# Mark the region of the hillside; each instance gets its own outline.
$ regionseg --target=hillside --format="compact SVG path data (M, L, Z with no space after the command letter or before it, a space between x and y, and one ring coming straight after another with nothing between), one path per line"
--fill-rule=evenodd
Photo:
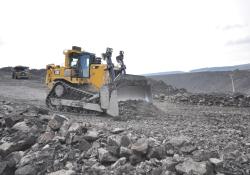
M190 72L203 72L214 71L212 72L219 71L227 71L242 70L250 70L250 64L243 64L241 65L230 66L218 67L213 67L203 68L191 70Z
M163 75L149 76L152 78L158 80L162 80L167 84L173 85L174 86L178 88L184 88L188 90L189 92L202 93L220 92L225 93L231 93L232 91L232 82L230 78L230 74L233 74L233 77L235 86L235 90L236 92L240 92L248 94L250 94L250 71L233 71L203 72L184 73L182 74Z

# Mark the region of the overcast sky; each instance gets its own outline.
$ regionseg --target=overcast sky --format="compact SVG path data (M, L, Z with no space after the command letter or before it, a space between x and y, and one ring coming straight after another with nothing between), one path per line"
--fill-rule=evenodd
M63 50L69 48L73 45L81 46L84 50L95 53L98 57L109 47L114 48L114 57L122 49L125 53L125 61L129 73L140 74L144 73L170 71L178 70L185 71L202 67L223 66L250 63L250 0L104 0L4 0L0 0L0 67L6 66L25 65L35 68L45 68L47 64L54 63L62 65L64 61L63 56Z

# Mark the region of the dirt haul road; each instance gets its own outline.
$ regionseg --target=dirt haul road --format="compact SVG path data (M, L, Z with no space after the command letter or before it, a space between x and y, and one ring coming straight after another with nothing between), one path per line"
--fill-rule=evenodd
M214 174L218 173L231 174L250 174L250 108L215 107L188 105L170 103L166 101L154 101L154 105L159 108L153 108L152 115L148 116L143 113L128 113L126 120L115 120L109 117L95 116L82 116L70 114L63 115L71 121L62 124L61 121L67 120L56 117L51 113L45 115L38 112L34 115L34 109L30 111L30 106L45 107L46 88L41 81L31 80L14 80L3 77L0 81L0 114L1 124L0 147L0 162L3 166L9 161L10 157L17 154L20 158L15 164L11 164L16 172L16 174L23 171L31 171L33 175L42 172L41 174L48 174L52 172L74 174L118 174L122 172L126 174L186 174L190 173L199 174ZM27 129L29 133L34 132L35 140L31 142L27 143L26 135L22 135ZM54 155L49 160L54 162L47 164L40 165L46 151L47 155ZM16 110L22 107L26 112L17 115ZM83 151L87 147L88 153L91 149L91 156L85 155ZM26 142L25 149L15 144ZM131 102L135 111L139 108L138 104ZM1 168L2 172L9 172L8 166ZM64 152L69 152L68 157L60 158ZM91 126L90 128L82 128L82 123L85 123L84 127ZM31 159L34 154L37 156L35 160ZM127 144L122 146L124 139ZM61 152L51 151L61 149ZM14 141L18 137L20 141ZM28 129L33 127L33 131ZM92 151L97 149L97 153ZM63 162L59 162L64 158Z

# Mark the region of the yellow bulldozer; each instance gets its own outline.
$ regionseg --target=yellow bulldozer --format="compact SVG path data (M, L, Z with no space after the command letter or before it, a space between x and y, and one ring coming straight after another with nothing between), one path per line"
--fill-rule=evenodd
M151 87L147 80L144 76L132 75L126 74L126 67L123 60L124 58L124 54L122 50L116 58L118 66L114 66L112 59L112 48L107 48L106 52L102 54L102 57L96 57L95 54L87 52L82 50L81 47L73 46L72 49L64 51L65 59L65 66L60 66L52 64L47 65L46 70L47 70L46 77L46 84L50 90L46 98L46 104L50 109L68 112L74 112L86 114L106 113L111 116L119 116L119 109L118 104L120 101L135 100L143 100L148 102L152 101Z

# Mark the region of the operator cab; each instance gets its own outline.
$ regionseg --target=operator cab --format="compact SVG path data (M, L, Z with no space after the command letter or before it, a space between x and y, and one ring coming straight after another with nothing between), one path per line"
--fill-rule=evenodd
M89 78L90 76L90 65L93 64L101 64L101 60L100 59L95 57L95 54L94 54L87 52L81 52L81 48L79 47L73 46L72 50L75 50L79 52L71 52L69 55L69 65L75 72L75 77L82 78Z

